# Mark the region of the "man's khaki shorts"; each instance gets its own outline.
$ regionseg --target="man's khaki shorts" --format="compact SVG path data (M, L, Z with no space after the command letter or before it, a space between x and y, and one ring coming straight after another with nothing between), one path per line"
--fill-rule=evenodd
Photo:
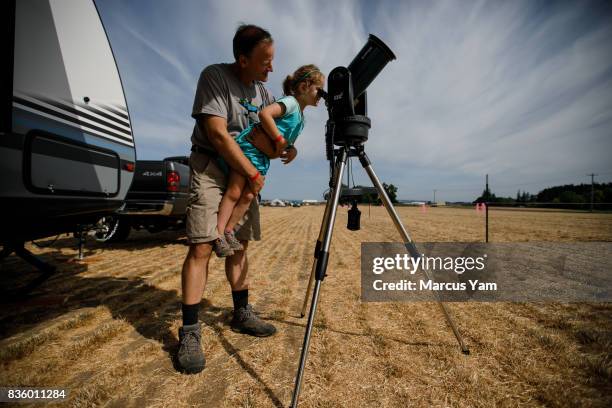
M216 159L202 153L192 152L190 158L190 187L186 226L188 241L191 244L210 242L218 238L217 227L217 216L220 202L226 187L227 177L219 167ZM241 223L236 235L239 240L261 240L261 234L259 212L259 206L255 198Z

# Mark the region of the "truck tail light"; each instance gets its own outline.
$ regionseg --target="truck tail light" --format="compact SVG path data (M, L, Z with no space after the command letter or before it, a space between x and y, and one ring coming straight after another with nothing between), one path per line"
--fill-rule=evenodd
M170 171L167 175L167 190L173 192L177 192L179 191L180 183L180 175L178 172L174 171Z

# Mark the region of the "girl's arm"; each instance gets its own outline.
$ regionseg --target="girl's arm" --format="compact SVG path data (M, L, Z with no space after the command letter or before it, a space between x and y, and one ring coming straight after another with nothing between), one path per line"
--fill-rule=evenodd
M262 126L266 134L271 138L274 143L275 148L278 155L287 147L287 142L276 126L274 119L284 116L285 108L283 104L277 103L276 102L263 108L258 115Z

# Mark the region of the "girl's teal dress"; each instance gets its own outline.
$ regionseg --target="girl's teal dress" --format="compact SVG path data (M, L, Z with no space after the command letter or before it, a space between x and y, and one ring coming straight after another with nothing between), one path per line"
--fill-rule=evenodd
M285 112L283 116L275 119L276 126L287 142L288 146L292 146L303 129L304 125L304 118L298 102L293 96L284 96L275 102L285 105ZM236 141L245 155L252 163L262 175L266 175L270 165L270 159L249 142L246 137L256 124L251 124L234 139ZM226 174L229 173L229 168L223 159L219 158L219 164Z

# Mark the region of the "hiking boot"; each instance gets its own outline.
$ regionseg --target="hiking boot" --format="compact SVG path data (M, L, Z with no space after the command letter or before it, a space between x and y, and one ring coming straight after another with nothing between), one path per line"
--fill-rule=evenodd
M244 248L242 244L240 242L235 236L235 235L234 231L225 231L224 236L231 249L234 251L242 251Z
M251 305L250 304L233 312L233 318L230 324L232 330L235 332L247 334L259 337L267 337L276 333L276 329L273 325L262 320L255 314Z
M217 257L223 258L234 254L234 252L230 245L227 241L224 236L221 236L214 241L213 249Z
M201 372L205 366L205 358L201 346L201 327L200 323L195 323L197 324L184 326L179 329L179 338L180 344L178 354L178 362L182 370L186 373L193 374Z

